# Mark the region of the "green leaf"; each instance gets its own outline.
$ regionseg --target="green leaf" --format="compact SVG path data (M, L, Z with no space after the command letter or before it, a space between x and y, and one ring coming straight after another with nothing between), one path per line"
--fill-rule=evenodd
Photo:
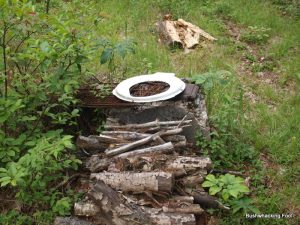
M103 64L104 64L112 59L113 55L113 51L112 48L105 48L102 53L100 59L100 63Z
M227 201L228 200L230 196L227 190L225 188L222 192L222 197L224 201Z
M42 42L40 45L40 49L41 47L42 52L47 53L49 51L50 47L48 42L46 41Z
M216 185L217 184L211 181L206 181L202 183L202 187L211 187Z
M239 193L239 190L235 189L232 189L228 190L228 193L235 198L237 198Z
M1 187L3 187L9 184L10 182L10 180L5 181L1 182Z
M4 168L0 168L0 172L5 173L7 173L7 170Z
M12 178L7 176L5 177L0 178L0 182L8 181L12 180L10 179Z
M205 179L209 181L216 182L217 181L216 177L212 174L210 174L206 176Z
M222 188L218 186L212 186L211 188L210 186L209 193L210 195L214 195L222 190Z
M15 156L15 151L11 150L8 150L7 153L7 155L12 157Z
M119 56L122 56L120 57L125 58L126 54L126 50L125 46L124 46L121 44L117 44L115 48L115 49Z

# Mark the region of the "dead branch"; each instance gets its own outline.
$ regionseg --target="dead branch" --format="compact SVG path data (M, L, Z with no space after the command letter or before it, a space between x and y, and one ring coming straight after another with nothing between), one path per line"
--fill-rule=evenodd
M109 135L118 138L128 140L136 140L140 139L145 138L151 135L151 134L142 133L127 131L103 131L102 134L107 135Z
M155 153L155 154L166 153L170 152L175 149L174 148L173 144L170 142L163 144L146 148L142 149L140 149L125 153L115 156L115 158L127 158L131 157L138 156Z

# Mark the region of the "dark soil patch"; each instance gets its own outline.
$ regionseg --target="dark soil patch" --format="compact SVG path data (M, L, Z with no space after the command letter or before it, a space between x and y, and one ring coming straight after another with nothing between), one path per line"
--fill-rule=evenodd
M145 82L139 83L135 85L130 88L130 94L135 97L144 97L153 95L158 94L164 92L170 88L170 85L164 82L154 81L150 81L152 82Z

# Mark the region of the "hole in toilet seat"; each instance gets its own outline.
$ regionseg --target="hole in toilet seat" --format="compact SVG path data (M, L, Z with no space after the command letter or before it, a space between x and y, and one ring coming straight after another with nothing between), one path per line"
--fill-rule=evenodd
M146 82L142 82L134 85L128 90L130 91L130 95L136 97L143 97L150 96L154 95L159 94L166 91L170 88L170 85L168 83L159 81L150 81Z

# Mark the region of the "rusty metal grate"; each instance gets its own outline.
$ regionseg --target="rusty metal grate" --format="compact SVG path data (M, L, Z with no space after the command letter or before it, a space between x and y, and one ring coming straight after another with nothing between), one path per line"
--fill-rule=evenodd
M93 93L93 89L91 88L80 88L78 91L77 97L79 100L79 106L83 107L98 108L108 108L123 107L127 107L139 105L144 104L142 103L133 103L124 101L118 98L111 94L105 97L98 97ZM173 98L168 100L169 101L182 100L186 101L190 101L195 99L199 91L199 87L197 85L193 84L186 83L186 87L184 91L180 94L177 96Z

